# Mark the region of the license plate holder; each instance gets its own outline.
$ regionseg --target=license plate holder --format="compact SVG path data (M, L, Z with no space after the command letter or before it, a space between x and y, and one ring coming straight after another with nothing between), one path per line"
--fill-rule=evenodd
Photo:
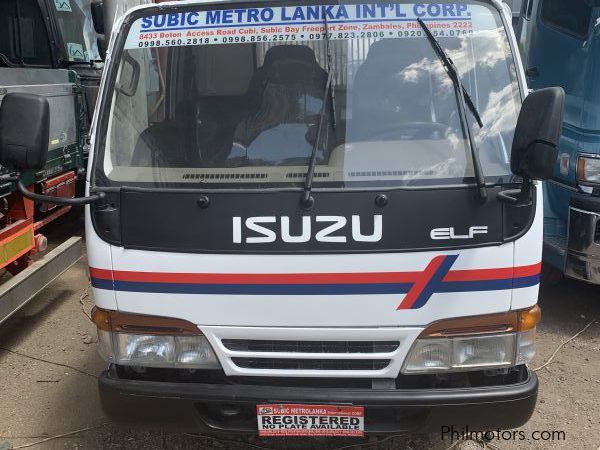
M279 404L260 404L256 407L258 423L258 435L266 437L291 436L364 437L364 407L360 406L336 405Z

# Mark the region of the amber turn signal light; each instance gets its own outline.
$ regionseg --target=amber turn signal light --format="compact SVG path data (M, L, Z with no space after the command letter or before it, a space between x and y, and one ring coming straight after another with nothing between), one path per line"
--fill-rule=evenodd
M537 305L532 308L528 310L524 310L518 311L518 331L522 332L530 330L535 328L541 320L541 308Z
M126 313L94 307L91 314L92 320L96 325L99 330L132 334L173 335L200 335L202 334L196 325L190 322L180 319L165 317Z
M505 333L526 331L535 328L539 322L541 317L541 309L537 305L530 309L498 314L484 315L442 320L431 324L421 333L420 338L436 338L460 336L467 336L498 333Z

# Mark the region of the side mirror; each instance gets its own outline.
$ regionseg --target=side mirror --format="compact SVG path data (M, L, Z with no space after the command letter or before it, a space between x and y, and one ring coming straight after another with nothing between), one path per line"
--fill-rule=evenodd
M552 177L557 159L559 140L562 132L565 98L565 94L562 88L554 87L535 91L528 96L523 103L516 127L511 156L511 169L514 174L526 180L546 180Z
M98 50L99 55L103 62L106 58L106 39L104 36L100 36L97 40L97 44Z
M50 110L48 101L45 97L33 94L19 93L10 93L5 96L0 105L0 165L19 171L34 170L42 169L46 164L49 146ZM23 196L38 202L45 202L55 204L77 206L104 201L105 193L101 192L91 196L76 198L64 198L39 194L29 191L18 175L3 176L3 181L15 181L17 189Z
M0 105L0 164L9 167L19 170L38 170L43 168L46 163L49 145L50 112L48 100L44 96L22 93L10 93L5 96Z
M95 32L98 34L105 34L104 13L104 6L102 1L93 1L90 6L91 10L92 20Z

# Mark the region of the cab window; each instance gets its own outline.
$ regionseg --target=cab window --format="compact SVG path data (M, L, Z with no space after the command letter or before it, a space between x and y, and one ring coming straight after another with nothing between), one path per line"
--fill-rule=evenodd
M45 24L40 10L36 2L32 0L3 0L0 4L0 64L11 66L25 66L48 67L52 65L50 45Z
M547 25L579 39L585 39L588 35L591 17L592 8L587 4L585 0L573 0L569 1L561 0L544 0L542 5L541 14L542 21Z

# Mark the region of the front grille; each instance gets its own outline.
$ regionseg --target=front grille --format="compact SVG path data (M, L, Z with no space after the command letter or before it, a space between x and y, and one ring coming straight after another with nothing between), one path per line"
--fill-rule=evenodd
M381 370L385 368L390 364L391 360L382 360L364 359L360 360L348 359L333 360L321 359L299 359L277 358L232 358L233 363L240 368L253 369L292 370L337 370L341 371L354 370Z
M279 352L302 353L363 353L367 354L376 353L391 353L398 349L400 341L310 341L288 340L258 340L236 339L223 339L222 343L227 349L232 351L255 352Z
M359 377L364 380L375 378L396 378L410 345L422 330L416 327L341 328L249 327L206 326L201 329L213 346L226 376L263 377L290 377L355 379Z

